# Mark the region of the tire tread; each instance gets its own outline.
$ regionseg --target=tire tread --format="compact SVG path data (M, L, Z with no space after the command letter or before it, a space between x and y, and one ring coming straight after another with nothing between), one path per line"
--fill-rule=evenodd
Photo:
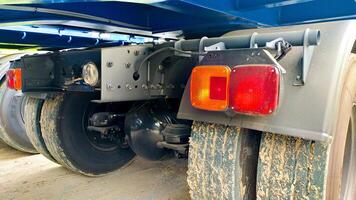
M327 143L311 141L288 136L269 133L264 133L261 140L257 179L257 200L268 199L323 199L325 196L325 189L327 170L326 160L329 146Z
M26 147L15 141L10 137L5 129L4 125L0 119L0 137L2 141L11 147L19 151L21 151L27 153L33 153L31 154L39 153L34 149L36 148L30 148ZM0 87L0 103L2 102L2 98L4 98L4 95L6 91L6 83L3 83ZM2 112L1 110L0 112Z
M252 190L254 189L255 185L251 185L249 181L246 181L246 168L248 169L249 163L248 158L243 151L245 151L249 140L243 137L249 134L240 130L240 128L222 125L199 122L194 122L192 128L192 132L190 140L190 144L188 166L188 179L187 179L190 190L191 199L249 199ZM247 150L248 152L252 150Z
M54 162L57 162L52 156L47 148L42 135L41 130L40 121L39 121L41 113L43 102L43 100L39 99L32 98L28 98L26 103L24 116L25 122L26 132L32 144L35 148L37 151L50 160Z

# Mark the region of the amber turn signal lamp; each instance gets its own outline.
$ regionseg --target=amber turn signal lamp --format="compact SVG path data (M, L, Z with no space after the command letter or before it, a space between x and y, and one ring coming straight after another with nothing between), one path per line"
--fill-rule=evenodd
M222 66L216 65L214 66L199 66L195 67L192 71L190 83L190 98L192 106L196 108L205 110L214 111L222 111L227 109L229 104L228 105L229 95L228 96L229 89L230 75L231 71L228 66Z

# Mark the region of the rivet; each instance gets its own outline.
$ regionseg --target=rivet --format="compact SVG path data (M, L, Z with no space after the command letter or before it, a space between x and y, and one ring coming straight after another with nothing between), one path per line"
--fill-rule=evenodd
M113 62L110 61L106 63L106 65L109 69L110 68L113 66Z
M112 90L113 88L114 87L110 84L106 84L106 89L108 90Z
M135 57L136 55L137 57L140 53L140 51L136 50L134 52Z
M130 84L126 84L126 89L131 90L133 89L131 85Z
M131 64L132 63L125 63L125 67L128 68L130 68Z

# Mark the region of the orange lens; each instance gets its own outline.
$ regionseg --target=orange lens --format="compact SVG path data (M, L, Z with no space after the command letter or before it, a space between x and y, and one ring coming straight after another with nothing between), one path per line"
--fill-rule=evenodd
M9 69L7 73L7 82L8 86L10 89L21 90L22 88L22 72L20 68L15 68L17 69Z
M199 109L214 111L219 111L226 110L228 106L228 98L230 74L231 70L228 66L198 66L193 69L191 76L190 85L190 98L192 106Z

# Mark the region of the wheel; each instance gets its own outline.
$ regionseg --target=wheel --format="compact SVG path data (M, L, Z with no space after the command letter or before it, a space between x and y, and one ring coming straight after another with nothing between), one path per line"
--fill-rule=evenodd
M325 199L329 200L342 199L347 200L356 199L356 158L356 110L355 106L356 98L356 55L352 54L349 61L350 68L341 93L341 98L337 122L337 130L331 144L306 140L273 134L264 134L261 141L260 158L258 174L258 199L265 199L272 198L283 199L287 198L302 199L310 198L315 199Z
M256 195L256 177L258 154L258 149L261 135L259 132L245 129L240 129L235 127L199 122L193 122L189 151L188 170L188 183L190 190L191 198L195 200L206 199L254 199Z
M26 134L24 120L24 107L26 99L21 93L14 90L9 89L5 82L0 89L0 136L3 141L10 146L20 151L31 153L37 153Z
M129 162L135 156L130 148L122 145L122 137L115 140L102 139L87 129L89 118L92 113L105 111L103 104L95 104L90 101L96 96L91 93L67 93L65 94L60 94L51 99L46 100L43 105L41 115L41 130L44 141L51 155L63 166L73 171L89 176L95 176L104 174L119 168Z
M52 156L48 150L45 143L42 135L40 122L41 112L44 101L45 100L28 97L25 106L25 111L24 115L26 131L27 135L29 138L32 144L37 151L50 160L54 162L57 162Z

